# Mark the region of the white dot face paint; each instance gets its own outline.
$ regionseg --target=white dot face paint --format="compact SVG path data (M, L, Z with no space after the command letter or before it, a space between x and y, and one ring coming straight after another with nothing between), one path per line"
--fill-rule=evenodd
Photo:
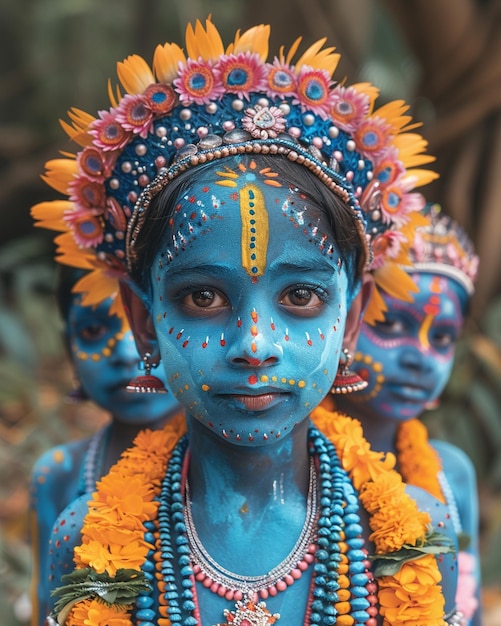
M335 376L343 337L348 281L334 243L322 229L318 214L308 210L307 201L296 192L281 184L270 170L255 171L251 165L236 171L225 169L207 171L179 200L165 239L165 247L157 256L152 272L154 321L169 385L179 401L191 415L220 437L239 445L261 445L287 435L327 394Z

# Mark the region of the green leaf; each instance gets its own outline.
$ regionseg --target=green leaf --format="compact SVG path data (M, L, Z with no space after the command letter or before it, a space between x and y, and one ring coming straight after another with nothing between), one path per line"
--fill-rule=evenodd
M397 573L406 562L417 560L429 554L437 555L451 553L455 552L455 547L453 541L448 537L431 528L425 536L423 543L415 546L408 544L404 544L402 548L398 551L385 554L378 554L371 557L373 564L373 572L375 577L386 575L393 575Z
M62 582L67 583L54 590L51 594L59 597L55 604L55 614L68 613L68 606L73 606L75 602L94 597L101 600L107 605L122 606L131 604L140 593L145 593L150 590L150 586L143 572L132 569L119 569L114 578L105 573L97 573L92 568L75 569L72 573L62 576Z

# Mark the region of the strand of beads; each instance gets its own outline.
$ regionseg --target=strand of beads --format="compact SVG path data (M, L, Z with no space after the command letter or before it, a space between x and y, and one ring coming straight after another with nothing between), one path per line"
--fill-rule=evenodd
M183 437L173 451L162 486L160 496L161 501L158 516L161 554L162 562L161 571L165 588L163 596L167 606L168 617L173 624L181 624L185 626L197 626L199 622L195 600L193 572L190 563L190 553L183 513L183 499L181 489L183 459L186 452L188 442L187 437ZM176 553L177 554L182 590L180 594L177 586L174 563ZM171 524L176 532L175 545L171 534ZM188 615L183 619L182 610Z
M142 570L150 585L150 592L140 593L136 599L136 611L135 616L138 626L156 626L153 621L156 617L156 613L152 608L155 601L151 594L154 589L155 573L155 547L157 539L155 535L156 527L154 523L148 521L144 523L146 531L144 535L144 540L153 546L149 551L146 559L142 566Z
M318 465L320 491L320 511L318 523L318 534L312 583L305 624L332 626L375 626L377 613L374 581L370 574L358 512L358 500L348 475L341 467L334 447L317 429L311 428L310 437L311 452ZM151 524L147 528L147 540L158 548L150 551L143 570L149 580L153 581L156 560L159 580L159 611L162 618L157 621L159 626L170 623L176 626L199 626L200 618L196 601L195 579L190 560L190 551L183 513L182 474L183 460L188 442L184 437L173 451L161 489L158 516L158 539L156 543ZM151 626L151 595L144 594L138 598L136 616L142 626ZM180 574L181 592L176 581L174 563L176 559ZM219 587L215 592L221 594Z
M372 605L367 598L370 594L367 587L370 583L360 521L358 513L358 499L347 473L342 469L334 446L316 429L312 428L310 432L310 444L319 460L321 511L319 520L317 562L314 567L315 577L311 610L309 620L315 624L346 626L366 624L372 617L367 610ZM374 626L369 622L367 626Z
M276 595L301 578L302 574L314 560L314 555L316 550L315 539L318 511L318 497L317 475L313 458L310 458L310 476L305 521L299 537L291 551L281 563L265 574L254 576L245 576L229 571L216 562L206 550L197 533L192 516L189 486L188 480L185 481L185 522L192 560L195 579L213 592L230 600L241 601L245 594L251 597L258 593L263 600Z

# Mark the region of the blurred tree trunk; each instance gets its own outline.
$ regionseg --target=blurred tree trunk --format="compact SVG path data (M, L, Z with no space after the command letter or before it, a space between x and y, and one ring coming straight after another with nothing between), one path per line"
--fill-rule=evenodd
M424 132L430 142L430 151L437 156L437 168L442 177L435 187L435 199L442 203L444 210L458 220L474 239L481 261L481 266L473 308L474 317L479 317L488 302L499 293L501 258L501 3L497 0L480 2L473 0L441 0L435 3L424 0L385 0L385 4L393 14L422 69L421 80L416 95L431 102L434 115L425 125Z

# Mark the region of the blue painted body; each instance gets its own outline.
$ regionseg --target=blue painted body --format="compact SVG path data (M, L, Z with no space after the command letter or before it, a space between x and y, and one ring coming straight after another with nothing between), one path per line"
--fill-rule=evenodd
M74 295L66 322L66 336L76 377L89 398L99 406L110 413L110 421L102 440L103 444L97 457L96 478L104 475L118 458L123 450L130 446L137 432L145 427L160 428L180 407L172 394L133 394L126 391L125 387L131 379L141 373L138 367L140 359L130 329L122 333L121 322L115 315L109 315L111 300L106 301L96 308L81 306L79 295ZM44 453L36 462L32 472L30 514L32 518L33 570L32 592L33 604L32 626L42 626L46 615L49 599L49 585L54 573L51 569L53 561L49 551L53 548L49 544L54 535L53 526L60 513L76 498L88 490L84 480L83 471L89 448L90 439L83 439L58 446ZM61 569L67 570L71 567L72 556ZM159 376L164 377L161 370Z
M439 398L449 378L453 364L456 341L462 329L469 296L461 284L449 277L423 272L410 274L420 289L412 303L406 303L383 294L388 310L385 321L374 326L363 324L357 346L357 356L353 367L370 383L366 389L351 396L339 397L336 402L341 409L360 419L367 437L375 449L395 452L395 437L399 423L419 416L423 410ZM475 557L477 564L476 574L479 590L480 582L478 546L478 500L475 473L472 463L466 455L456 447L445 442L433 441L433 445L439 453L444 471L458 508L463 530L471 539L469 550ZM480 609L470 624L480 625Z

